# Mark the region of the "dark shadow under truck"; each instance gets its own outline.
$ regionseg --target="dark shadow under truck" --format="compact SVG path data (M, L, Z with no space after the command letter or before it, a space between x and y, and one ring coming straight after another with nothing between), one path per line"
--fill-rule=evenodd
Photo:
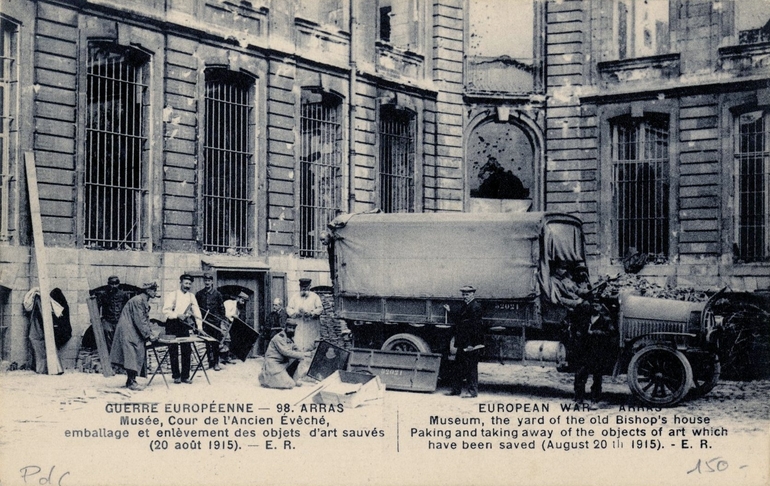
M353 333L354 347L420 353L440 353L446 358L451 354L452 325L447 319L443 304L458 304L460 287L473 284L484 310L485 360L502 362L508 360L530 363L550 362L565 371L571 350L565 323L566 309L555 303L551 275L555 260L563 260L574 266L586 262L582 222L572 215L550 212L520 213L366 213L342 215L330 223L329 252L337 318L344 319ZM616 322L618 350L614 373L627 374L630 391L645 404L670 407L688 395L706 394L716 384L720 371L715 345L715 321L708 302L699 303L665 300L625 294L610 302L603 302Z

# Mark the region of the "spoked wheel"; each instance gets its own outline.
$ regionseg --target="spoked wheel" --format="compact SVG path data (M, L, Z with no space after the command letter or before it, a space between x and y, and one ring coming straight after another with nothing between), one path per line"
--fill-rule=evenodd
M721 372L721 367L719 359L716 354L709 354L692 360L691 359L693 372L693 387L690 391L690 395L695 398L703 396L712 390L718 382Z
M692 385L693 375L692 369L687 359L681 352L663 345L650 345L639 350L631 359L628 369L628 384L633 394L646 404L658 406L670 406L676 404L684 398Z
M394 351L420 353L431 353L430 347L425 340L412 334L404 333L400 333L392 336L384 342L381 349L385 351Z

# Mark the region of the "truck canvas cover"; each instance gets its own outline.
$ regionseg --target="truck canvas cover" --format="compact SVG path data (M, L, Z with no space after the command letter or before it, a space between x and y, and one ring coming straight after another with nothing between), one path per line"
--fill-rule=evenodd
M418 298L457 298L461 286L474 285L479 298L495 299L528 298L538 294L539 274L543 263L540 259L541 238L548 215L544 213L361 213L341 216L330 223L333 241L333 269L337 295ZM546 244L546 252L557 251L572 259L583 259L583 242L578 219L561 214L570 229L568 237L579 241L562 241L558 236Z

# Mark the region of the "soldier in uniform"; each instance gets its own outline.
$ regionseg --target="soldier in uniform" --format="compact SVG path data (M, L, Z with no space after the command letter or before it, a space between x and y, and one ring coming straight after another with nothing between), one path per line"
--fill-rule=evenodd
M209 368L218 371L221 369L219 365L220 353L220 344L223 338L221 328L225 315L224 299L222 295L218 290L214 288L214 280L212 275L208 272L203 275L204 281L204 288L198 291L195 296L202 314L205 319L203 331L220 342L207 342L207 355Z
M149 300L155 297L158 285L154 282L142 285L143 292L129 300L123 309L116 328L114 344L110 354L111 363L125 368L127 377L126 387L135 391L142 389L136 382L137 375L141 372L145 364L145 344L147 340L154 341L158 338L157 334L152 332L149 320L150 305Z
M478 394L478 366L484 341L481 304L475 298L476 289L471 286L464 286L460 290L464 302L458 311L453 312L448 305L443 305L455 325L455 345L457 349L453 377L452 389L447 395L461 395L463 381L467 382L468 394L463 398L475 398Z
M265 354L263 367L258 378L261 386L268 388L289 389L301 385L300 377L296 375L298 367L303 361L311 356L312 352L300 350L293 341L296 325L294 321L287 321L284 329L272 338Z
M564 262L559 262L557 266L555 285L560 301L571 310L568 316L571 336L570 361L575 368L574 389L574 401L583 404L587 395L585 389L589 375L592 376L591 397L590 409L595 409L602 393L602 375L611 364L613 345L612 337L615 329L611 318L599 303L590 303L593 296L586 268L583 263L577 264L574 271L575 275L573 280Z
M272 309L266 320L265 326L260 334L260 353L264 354L271 339L285 328L288 317L281 298L274 298L272 305Z
M115 275L108 277L107 283L108 289L104 292L98 294L97 301L100 309L102 325L108 350L111 349L117 324L122 312L123 308L130 298L129 294L119 288L120 282L119 277Z

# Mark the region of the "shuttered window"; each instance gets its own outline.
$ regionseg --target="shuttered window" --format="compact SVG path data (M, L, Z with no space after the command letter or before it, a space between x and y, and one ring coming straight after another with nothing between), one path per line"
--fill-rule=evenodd
M146 160L147 147L146 124L148 101L147 86L144 80L147 56L136 50L111 44L90 44L88 51L86 90L86 125L84 199L84 243L86 247L109 249L141 249L145 246L146 208Z
M621 257L634 250L656 260L667 259L669 251L669 130L667 117L656 117L650 116L642 118L620 118L613 123L613 172L614 192L613 197L617 256Z
M203 250L212 252L236 254L252 252L253 246L254 194L253 134L254 128L252 95L254 82L247 76L222 69L208 69L206 73L204 129L204 154L202 180L202 192Z

